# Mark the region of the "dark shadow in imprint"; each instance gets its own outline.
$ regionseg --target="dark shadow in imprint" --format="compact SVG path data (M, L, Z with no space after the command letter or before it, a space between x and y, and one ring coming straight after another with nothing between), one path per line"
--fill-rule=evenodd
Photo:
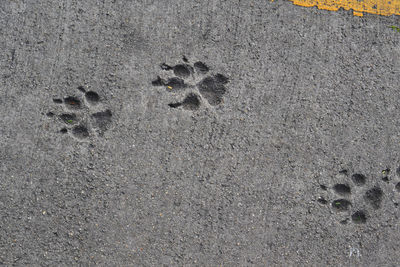
M360 210L361 211L355 211L357 212L353 213L351 217L353 222L357 224L362 224L366 223L367 219L366 213L364 211Z
M152 85L155 86L166 86L167 91L174 91L186 88L187 86L184 82L184 80L180 78L176 77L170 78L166 81L158 76L157 75L157 79L152 81Z
M175 66L174 65L173 70L175 75L181 78L186 78L190 76L190 75L193 71L192 67L186 64L179 64Z
M356 185L361 186L365 184L366 182L366 176L362 174L353 174L352 176L352 180Z
M160 66L162 70L168 70L166 71L171 70L174 68L170 66L165 63L162 63Z
M198 61L199 62L194 63L194 67L196 71L197 72L203 74L207 73L209 70L208 66L202 62Z
M395 188L399 193L400 191L400 182L398 182L395 187Z
M337 211L347 211L351 205L351 202L345 199L337 199L339 200L334 200L331 205Z
M80 126L75 126L72 130L72 135L75 137L79 139L83 139L88 137L89 135L88 129L84 126L82 125L78 125Z
M400 165L396 170L396 173L399 177L400 175Z
M214 76L216 81L221 84L226 84L230 81L229 80L227 77L223 75L218 73L219 74L217 74Z
M335 184L333 188L336 193L340 195L347 195L351 193L351 189L348 185L342 184Z
M199 109L200 105L200 101L198 96L195 94L191 93L185 98L182 104L184 109L189 110L195 110Z
M324 205L328 203L328 202L325 198L321 197L320 196L317 200L318 202Z
M157 76L157 79L153 81L152 80L152 85L155 86L161 86L165 85L165 81L164 80L159 77L161 76Z
M200 103L199 97L196 94L192 93L191 93L181 102L175 103L171 103L167 105L171 107L172 108L177 108L181 106L186 110L195 110L199 109Z
M74 114L70 114L64 113L66 114L62 114L58 117L65 123L68 124L72 124L76 122L77 120L77 116Z
M85 97L87 102L93 105L98 103L100 99L99 95L95 92L93 91L89 91L85 93Z
M376 186L370 189L366 192L364 197L367 202L375 209L376 209L380 208L383 196L383 192L382 189Z
M227 78L221 74L219 74L212 76L208 76L198 83L198 87L201 94L209 103L210 105L215 106L221 103L222 102L222 98L226 91L226 89L224 85L228 82L228 78Z
M81 102L78 98L74 97L70 97L72 96L65 98L64 101L65 104L68 108L73 109L77 109L81 108Z
M183 79L176 77L175 77L168 79L168 81L164 84L167 86L167 90L170 91L178 90L183 89L187 87L187 85L185 84Z
M63 100L62 102L62 99L55 98L54 97L53 102L57 104L62 104Z
M181 102L176 102L178 103L171 103L167 105L172 108L177 108L183 105L182 104Z

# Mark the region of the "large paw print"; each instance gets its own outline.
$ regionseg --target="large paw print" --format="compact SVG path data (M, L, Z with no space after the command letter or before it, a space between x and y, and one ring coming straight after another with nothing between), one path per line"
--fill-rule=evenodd
M227 92L225 85L229 82L228 78L221 74L208 74L210 70L208 66L202 62L198 61L191 65L186 57L183 57L183 63L172 66L168 65L165 63L161 64L161 69L167 72L173 72L174 76L164 79L159 76L158 75L156 80L152 81L152 86L165 86L166 90L170 92L175 92L177 93L190 88L191 90L182 101L168 104L170 108L175 108L181 107L186 110L196 110L200 107L201 99L205 99L211 106L216 106L222 103L224 94Z
M47 117L54 117L64 124L59 133L65 134L69 133L74 137L81 140L87 138L94 133L101 135L107 130L112 118L112 113L110 109L104 109L99 95L94 91L86 91L83 86L78 87L79 92L79 96L68 96L62 99L60 98L54 98L53 102L58 105L62 105L62 110L61 114L56 114L52 112L47 113Z
M342 224L346 224L350 218L352 222L358 224L362 224L366 223L369 217L377 210L381 208L384 193L380 186L376 184L366 189L364 189L367 183L367 178L365 175L358 173L353 174L349 178L347 171L344 170L340 172L343 182L336 184L329 188L324 185L320 185L321 189L328 192L324 195L329 195L332 200L328 200L324 196L319 197L318 202L324 205L330 204L332 210L340 215L342 213L346 215L341 221ZM387 175L390 171L389 169L382 171L383 176L382 180L385 181L389 179Z

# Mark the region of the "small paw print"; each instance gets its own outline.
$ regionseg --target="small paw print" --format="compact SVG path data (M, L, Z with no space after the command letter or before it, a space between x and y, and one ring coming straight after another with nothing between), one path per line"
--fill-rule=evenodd
M365 224L369 217L373 215L375 211L381 208L382 202L384 197L384 193L380 186L376 184L364 190L364 188L368 181L366 175L359 173L354 173L349 177L347 171L340 171L342 182L329 187L325 185L320 185L320 189L327 192L323 195L328 195L329 197L320 196L317 201L323 205L330 203L332 211L336 212L341 219L340 223L345 224L350 220L356 224Z
M65 134L70 133L75 138L82 140L88 138L91 134L96 133L101 136L108 129L108 125L111 123L112 117L112 113L110 109L104 109L100 97L96 91L86 91L83 86L78 87L79 95L77 96L68 96L64 98L54 98L53 102L58 105L62 105L62 112L57 115L51 111L46 114L49 117L55 118L65 125L60 129L60 133Z
M191 65L186 57L183 57L183 63L171 66L164 63L160 65L162 70L167 72L171 72L175 75L171 78L169 74L164 79L157 75L157 79L152 81L152 86L164 86L168 92L178 93L188 89L191 90L182 101L171 103L167 105L172 108L176 108L181 107L186 110L197 110L200 106L203 98L210 106L215 106L220 105L223 101L223 97L227 91L226 84L230 81L227 77L221 74L208 74L210 70L208 66L204 63L199 61Z

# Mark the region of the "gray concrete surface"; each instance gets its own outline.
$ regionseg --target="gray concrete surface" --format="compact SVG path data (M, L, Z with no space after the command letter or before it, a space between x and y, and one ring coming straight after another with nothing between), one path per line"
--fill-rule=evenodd
M395 172L400 165L399 34L389 27L400 24L399 16L385 17L368 14L361 18L346 11L333 12L295 6L289 1L232 0L226 1L141 0L57 1L2 0L0 4L0 111L0 264L7 266L336 266L397 266L400 258L399 206L400 198L400 174ZM180 90L175 75L185 76L179 68L164 70L159 66L164 63L171 67L181 64L193 65L200 60L209 68L209 73L185 66L190 73ZM198 102L189 100L182 102L191 92ZM218 80L218 73L230 80ZM158 77L160 85L152 84Z

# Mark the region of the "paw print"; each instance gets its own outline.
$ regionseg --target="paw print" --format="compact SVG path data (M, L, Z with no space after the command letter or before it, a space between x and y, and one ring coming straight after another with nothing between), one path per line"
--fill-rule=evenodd
M223 101L223 97L227 90L225 86L229 81L227 77L221 74L209 74L210 69L207 65L199 61L191 65L186 57L183 57L183 63L171 66L164 63L160 65L162 70L169 73L166 74L164 79L159 76L152 83L153 86L164 86L167 91L174 93L182 92L188 89L191 91L182 101L168 104L169 107L174 108L181 107L186 110L196 110L200 107L202 100L207 102L209 105L214 106L220 105ZM171 77L170 73L174 73L174 77Z
M375 213L375 211L381 208L384 196L384 192L378 184L365 188L367 182L367 178L364 174L356 173L349 176L347 170L342 170L339 175L342 182L336 184L329 188L324 185L320 185L320 188L324 191L326 191L325 195L331 196L329 198L334 200L328 200L324 196L319 197L317 201L321 204L324 205L330 204L332 210L338 214L338 216L344 216L340 222L345 225L351 218L351 221L356 224L365 224L370 216ZM384 181L389 178L387 176L391 170L387 169L382 172L383 176L382 180Z
M53 102L58 105L62 105L62 112L56 115L54 112L48 112L46 116L56 119L64 124L59 133L65 134L69 133L74 137L80 140L88 138L91 134L96 133L101 136L108 129L108 125L111 123L112 117L112 113L110 109L104 109L100 97L96 91L86 91L83 86L78 87L79 95L77 96L68 96L64 98L54 98Z

